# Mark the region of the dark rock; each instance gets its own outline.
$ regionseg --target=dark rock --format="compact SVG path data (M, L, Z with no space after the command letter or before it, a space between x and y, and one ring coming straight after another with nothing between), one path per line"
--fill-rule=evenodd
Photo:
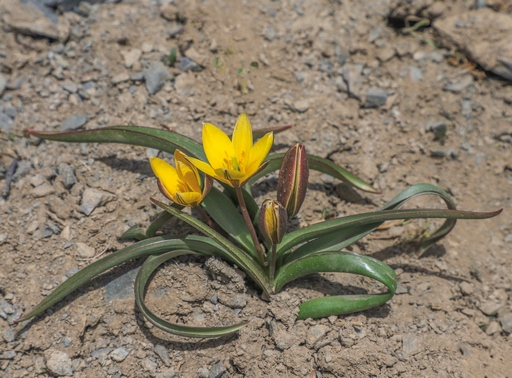
M387 98L387 92L379 88L373 87L371 87L368 91L366 96L366 100L364 104L365 109L366 108L377 108L382 106L386 104Z
M11 130L14 123L12 119L7 115L2 112L0 112L0 130L2 133L9 134L11 133Z
M69 131L76 130L80 128L85 125L88 121L89 120L87 116L83 114L79 114L68 118L62 122L60 127L62 131Z
M140 268L138 267L129 271L109 282L105 287L105 301L108 302L118 299L125 299L133 297L133 290L132 285L134 281L138 271Z
M184 56L178 59L178 62L176 66L180 71L184 72L188 72L190 71L195 72L199 72L203 70L203 69L200 65L189 58Z
M68 164L66 163L60 163L57 168L57 173L61 176L61 180L63 184L66 189L70 189L75 183L76 185L77 179L75 173L75 169Z
M163 345L159 344L155 346L154 349L155 354L157 354L165 365L167 365L167 366L171 364L171 360L169 356L168 350Z
M6 80L0 73L0 98L1 98L5 90L6 86Z
M105 192L95 189L90 188L86 188L82 195L82 200L81 204L80 209L85 215L89 216L93 212L95 208L103 205L115 199L115 196L109 193Z
M220 378L226 371L226 369L223 364L222 361L220 361L215 364L214 364L210 370L209 374L209 378Z

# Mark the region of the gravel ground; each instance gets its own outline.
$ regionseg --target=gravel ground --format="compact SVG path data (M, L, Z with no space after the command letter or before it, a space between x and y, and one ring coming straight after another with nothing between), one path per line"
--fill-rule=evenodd
M0 377L282 377L507 377L512 373L512 277L512 38L512 3L508 1L331 1L299 0L250 2L229 0L86 2L66 0L0 0L0 313ZM94 280L33 321L18 326L12 321L33 307L61 283L88 264L131 243L117 238L132 225L146 226L157 212L148 197L160 197L147 157L159 152L125 145L65 144L24 138L23 130L76 130L115 125L139 125L171 129L198 140L203 122L212 122L229 132L241 111L248 113L254 128L291 124L294 128L276 136L274 151L283 151L299 140L312 153L328 158L381 189L382 195L357 193L324 175L312 174L308 198L296 222L305 225L321 221L325 211L338 216L373 210L407 187L422 182L435 184L451 193L461 210L504 210L499 217L482 221L460 221L453 232L420 259L409 242L431 230L435 222L398 223L354 245L354 251L379 258L395 269L400 282L397 295L385 306L358 314L315 320L296 320L298 303L315 296L371 291L375 283L358 277L336 274L319 274L289 285L267 303L254 285L236 274L221 278L205 259L182 258L168 264L155 275L147 295L148 305L166 319L200 326L250 321L237 335L216 340L194 340L170 336L144 322L135 306L132 285L140 261L125 264ZM442 206L431 199L419 199L414 205ZM178 222L169 232L189 230ZM272 177L258 189L273 188Z

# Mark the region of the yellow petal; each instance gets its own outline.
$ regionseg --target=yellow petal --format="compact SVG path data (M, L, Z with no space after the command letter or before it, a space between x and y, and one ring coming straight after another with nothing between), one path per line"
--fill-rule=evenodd
M181 205L186 206L194 207L198 205L201 201L202 197L200 193L192 192L182 192L180 193L176 193L176 194L172 196L173 201Z
M177 173L179 177L187 186L191 191L197 192L201 192L200 185L200 177L198 172L195 166L188 161L185 154L178 150L176 150L174 154L175 161Z
M191 163L197 168L206 174L213 177L217 177L215 171L209 164L204 162L201 160L195 158L189 157L187 157L187 160Z
M251 125L247 116L244 112L238 118L233 132L232 139L233 146L235 150L236 156L239 162L245 161L245 164L247 164L248 156L253 144L253 138Z
M203 127L202 135L203 147L208 160L213 169L225 167L227 168L228 160L230 161L232 156L235 156L235 152L233 146L233 144L227 135L221 130L215 126L207 122ZM195 164L199 169L202 169Z
M247 164L245 172L247 176L252 176L258 169L269 152L272 146L273 140L273 133L271 132L266 134L254 144L249 154L250 159Z
M178 182L179 178L176 169L172 166L163 160L156 157L150 157L150 163L151 167L155 175L160 181L161 185L171 194L178 192Z

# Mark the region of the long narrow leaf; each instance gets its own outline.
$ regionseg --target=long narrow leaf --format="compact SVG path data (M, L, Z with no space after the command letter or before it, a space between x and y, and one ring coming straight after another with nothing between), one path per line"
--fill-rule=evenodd
M270 294L270 287L267 276L257 261L249 254L235 245L230 241L219 233L193 217L153 198L151 198L151 201L163 209L169 212L181 220L196 228L200 232L212 239L219 245L221 246L230 261L238 265L251 277L266 294Z
M183 255L199 253L189 250L176 250L155 256L149 256L141 267L136 277L134 289L136 303L144 316L154 325L166 332L181 336L200 338L213 338L227 335L235 332L246 325L247 321L230 326L218 327L194 327L181 325L170 323L160 318L150 311L144 303L145 293L148 282L153 272L162 264L168 260Z
M378 260L365 255L335 251L326 251L317 253L294 261L285 265L279 269L273 284L277 292L287 283L312 273L329 272L337 272L361 275L377 280L387 287L388 292L380 294L351 295L333 296L315 299L304 303L300 306L299 319L315 318L352 313L358 311L362 311L382 304L392 298L395 292L397 284L396 274L389 266Z
M369 184L368 184L358 177L328 160L314 155L308 154L308 164L310 169L316 170L330 175L346 183L346 184L367 192L374 193L381 193ZM249 181L250 186L258 179L271 172L279 169L282 163L283 158L285 154L274 154L267 156L265 161L269 161L267 167L254 176Z
M404 210L388 210L365 213L335 219L315 224L295 231L286 235L278 247L278 258L295 246L303 242L330 234L347 228L356 226L358 227L370 224L376 224L391 220L430 218L455 219L482 219L494 217L500 213L502 209L492 212L473 212L445 209L408 209Z
M103 258L93 263L74 275L57 287L54 291L27 314L17 321L24 321L40 314L68 295L95 277L109 269L124 262L143 256L162 253L178 249L191 249L207 255L225 256L220 246L210 239L198 236L188 236L180 238L175 236L162 236L142 241L122 249Z
M80 143L88 142L91 143L118 143L134 145L153 148L170 153L174 153L175 149L179 149L189 156L193 156L202 159L206 159L203 148L199 143L187 137L180 134L165 130L138 126L114 126L112 127L64 132L44 132L29 130L27 133L42 139L46 139L58 141Z
M257 258L257 254L248 228L242 217L233 203L227 196L214 187L205 198L202 203L207 212L215 221L220 226L241 246L255 258Z
M299 247L291 254L287 258L288 261L302 257L309 253L313 253L317 251L330 249L333 250L340 250L344 248L368 234L382 224L382 222L365 224L364 226L346 228L341 230L336 229L332 232ZM431 184L418 184L404 190L390 201L383 206L380 210L390 210L397 209L408 201L418 196L425 195L433 195L441 197L449 209L455 209L455 204L449 195L441 189ZM456 223L456 219L447 219L440 228L422 243L420 247L420 255L429 247L443 237L452 230Z

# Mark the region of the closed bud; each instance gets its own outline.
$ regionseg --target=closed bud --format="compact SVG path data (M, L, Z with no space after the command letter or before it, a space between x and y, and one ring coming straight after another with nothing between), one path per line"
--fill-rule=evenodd
M279 174L277 193L277 199L285 208L289 217L291 217L297 214L305 198L307 188L309 173L309 169L306 151L304 145L297 143L288 150L283 159Z
M277 201L268 199L263 202L259 212L258 221L260 230L266 241L273 245L280 243L286 231L288 222L287 214L285 208Z

